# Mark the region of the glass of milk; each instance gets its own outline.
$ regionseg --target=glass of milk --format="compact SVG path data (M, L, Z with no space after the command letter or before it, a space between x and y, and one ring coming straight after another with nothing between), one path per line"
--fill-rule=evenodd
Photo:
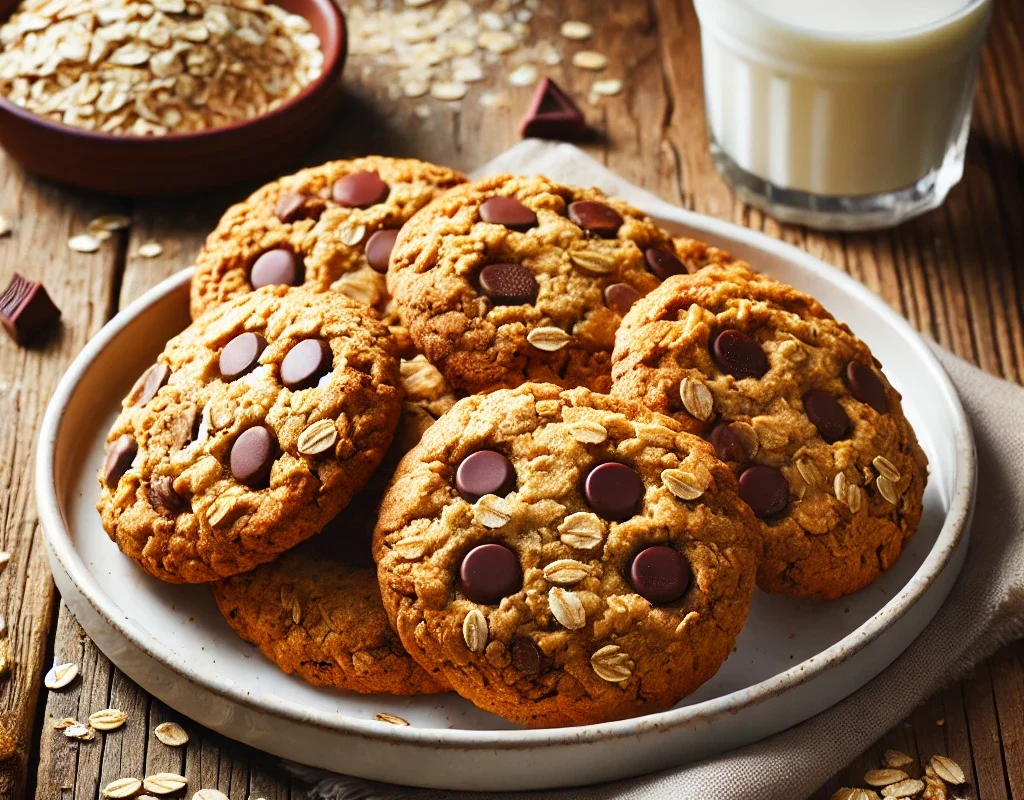
M962 175L973 91L981 47L991 11L991 0L694 0L701 26L705 98L712 153L718 168L742 199L780 219L826 229L852 230L889 227L939 206Z

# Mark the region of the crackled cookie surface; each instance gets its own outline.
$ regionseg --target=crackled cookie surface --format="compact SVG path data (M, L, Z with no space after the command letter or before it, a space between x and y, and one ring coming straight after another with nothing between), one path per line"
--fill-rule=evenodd
M454 170L415 160L370 156L351 160L334 161L287 176L265 186L226 212L196 259L196 269L191 286L191 309L193 318L224 301L264 285L298 285L319 293L331 288L384 312L388 299L383 275L398 230L413 214L445 190L466 180Z
M381 505L374 543L384 606L410 655L477 705L519 723L540 726L584 724L667 709L709 678L727 657L747 615L755 578L756 521L739 496L735 478L706 442L683 432L679 423L630 403L580 389L562 391L552 384L531 384L461 400L426 432L420 443L403 460Z
M248 572L214 583L213 592L221 612L236 633L259 648L263 654L286 673L297 674L311 684L358 692L406 695L443 692L447 689L414 662L391 628L381 600L376 571L369 552L378 503L395 462L434 420L417 407L407 405L389 455L361 493L321 532L274 561Z
M364 306L340 297L281 287L267 287L220 306L170 341L156 363L142 375L125 400L107 439L107 455L100 471L99 509L105 529L118 546L152 575L171 582L205 582L252 569L322 529L360 489L389 447L402 404L399 369L390 332Z
M690 431L706 436L738 475L741 493L765 525L765 553L759 568L758 584L767 591L831 599L863 588L893 564L920 520L928 463L901 408L900 396L889 384L868 347L809 296L736 263L712 265L696 274L672 278L631 308L618 333L613 366L613 395L640 401L658 412L670 414Z
M658 285L665 276L700 267L720 251L695 246L687 239L679 253L669 236L641 212L594 189L569 188L542 177L499 175L457 188L430 204L403 228L394 248L387 280L401 318L419 348L442 373L453 390L472 393L516 386L525 381L548 381L567 387L580 385L605 392L609 386L610 356L621 315L640 297Z

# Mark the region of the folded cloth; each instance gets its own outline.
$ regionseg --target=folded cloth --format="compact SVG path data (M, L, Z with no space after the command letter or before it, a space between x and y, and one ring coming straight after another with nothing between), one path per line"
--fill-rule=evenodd
M653 800L698 797L704 800L792 800L808 796L945 683L957 678L1005 644L1024 635L1024 492L1014 478L1024 473L1024 430L1015 424L1015 415L1024 405L1024 388L988 375L934 344L934 351L955 385L975 433L978 459L977 500L968 553L960 577L938 614L900 658L857 692L825 712L761 742L693 764L634 779L578 789L500 795L555 800ZM479 171L480 175L499 172L542 173L566 183L594 185L653 212L665 202L619 178L574 147L527 141L499 156ZM494 800L495 794L424 790L376 783L290 764L288 769L313 785L309 797L317 800Z

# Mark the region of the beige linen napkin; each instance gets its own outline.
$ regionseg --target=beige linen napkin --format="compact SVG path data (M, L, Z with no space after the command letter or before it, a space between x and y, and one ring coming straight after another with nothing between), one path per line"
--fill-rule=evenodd
M761 742L704 761L641 778L572 790L500 794L505 797L563 800L653 800L687 798L745 800L794 800L807 796L901 720L945 682L954 679L1006 643L1024 634L1024 494L1016 480L1024 471L1024 431L1015 421L1024 404L1024 389L982 372L935 345L934 351L954 383L973 426L978 453L978 484L976 508L967 558L958 582L931 624L890 667L850 697L816 717ZM654 212L663 201L624 181L574 147L527 141L509 150L478 171L480 175L503 171L546 174L562 182L596 186ZM430 791L370 782L289 764L291 771L314 785L309 797L320 800L491 800L499 794Z

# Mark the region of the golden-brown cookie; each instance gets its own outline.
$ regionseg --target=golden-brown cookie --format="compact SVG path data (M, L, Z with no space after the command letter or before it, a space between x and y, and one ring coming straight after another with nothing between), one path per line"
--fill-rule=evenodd
M695 274L671 278L633 307L618 332L613 364L614 395L640 401L655 411L670 414L690 431L707 437L738 475L742 494L765 524L765 551L759 567L758 584L765 590L806 597L833 598L862 589L892 565L919 523L928 464L901 406L901 397L889 384L867 346L810 296L737 263L712 265Z
M286 176L263 187L225 213L198 256L191 286L191 311L194 319L218 304L262 285L276 284L299 285L317 293L332 289L384 312L388 300L383 276L396 231L417 211L445 190L465 181L464 176L452 170L416 160L368 156L362 158L334 161Z
M345 298L284 287L266 287L218 307L169 342L155 364L143 374L129 394L108 436L106 460L100 471L99 509L104 528L122 551L152 575L170 582L205 582L253 569L322 529L360 489L389 447L402 404L399 369L390 332L366 307Z
M380 509L373 547L385 607L405 647L420 664L477 705L519 723L538 726L585 724L658 711L673 705L714 674L727 657L746 618L754 586L757 525L749 509L739 498L736 479L705 441L685 433L677 422L632 403L578 389L563 391L552 384L529 384L463 399L436 422L400 464Z

